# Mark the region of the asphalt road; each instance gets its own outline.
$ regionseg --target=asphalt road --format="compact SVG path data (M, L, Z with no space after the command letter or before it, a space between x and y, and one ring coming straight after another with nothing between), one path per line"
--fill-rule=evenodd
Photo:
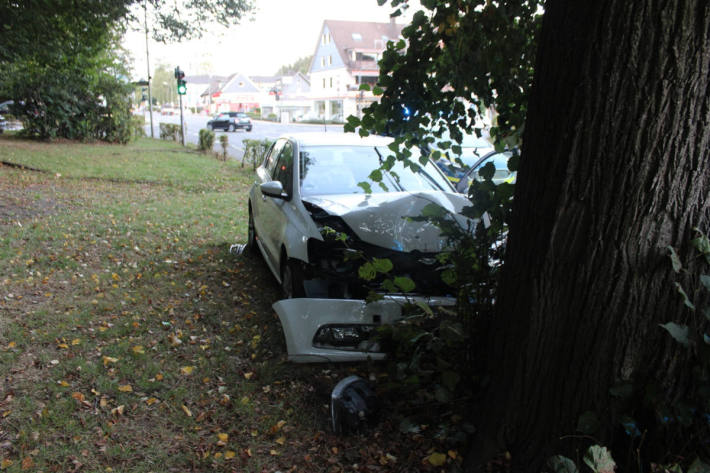
M227 135L229 142L227 153L233 159L241 160L244 153L243 139L269 139L273 140L286 133L324 131L338 133L343 133L343 125L327 125L299 124L295 123L284 124L265 121L253 120L253 131L238 130L231 132L215 131L214 152L222 152L219 135ZM206 128L206 123L211 117L204 115L185 114L184 119L187 130L186 135L186 143L198 144L199 129ZM162 115L158 112L153 111L154 138L159 138L159 123L168 123L179 124L180 120L179 115ZM150 136L150 124L147 112L145 129L148 136Z

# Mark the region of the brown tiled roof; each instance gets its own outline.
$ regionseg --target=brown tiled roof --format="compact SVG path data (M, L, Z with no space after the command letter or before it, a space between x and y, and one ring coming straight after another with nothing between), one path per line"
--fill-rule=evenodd
M324 26L327 26L337 47L342 59L347 64L351 63L348 51L354 49L365 51L378 52L384 50L387 40L393 41L397 41L400 35L404 25L399 25L393 22L387 23L346 21L334 20L324 20ZM359 34L362 40L356 40L352 34Z

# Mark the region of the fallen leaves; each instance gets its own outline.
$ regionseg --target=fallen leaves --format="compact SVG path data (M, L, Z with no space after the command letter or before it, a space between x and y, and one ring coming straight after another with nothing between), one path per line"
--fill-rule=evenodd
M183 404L181 407L183 411L188 417L192 417L192 415L193 415L191 411L187 406Z
M188 375L188 376L192 374L194 370L194 366L184 366L180 368L180 373L184 375Z
M133 389L131 385L129 384L125 384L127 385L119 385L118 390L121 392L133 392Z

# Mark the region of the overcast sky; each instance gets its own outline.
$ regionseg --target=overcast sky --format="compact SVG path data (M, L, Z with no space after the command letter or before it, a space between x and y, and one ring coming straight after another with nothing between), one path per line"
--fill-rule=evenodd
M188 74L211 73L225 75L240 72L250 75L270 75L275 73L280 66L293 63L300 58L314 53L321 27L324 19L388 22L391 9L388 5L379 7L376 0L255 0L257 9L253 20L228 29L217 27L202 39L174 45L166 45L150 40L149 45L151 72L160 64L166 64L170 70L178 65ZM146 74L145 34L141 32L128 32L123 44L133 57L134 79L144 78ZM412 10L405 18L399 17L397 23L403 23L412 17Z

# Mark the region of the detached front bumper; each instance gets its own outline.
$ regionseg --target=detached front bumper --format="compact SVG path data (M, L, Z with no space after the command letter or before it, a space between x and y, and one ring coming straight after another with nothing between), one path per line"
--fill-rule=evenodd
M273 306L280 319L285 335L289 361L300 363L362 361L367 359L380 360L386 358L378 345L369 340L369 335L379 325L392 323L402 317L402 307L407 303L421 302L433 306L455 306L455 299L450 297L419 297L388 295L383 300L367 303L363 300L343 299L317 299L311 298L287 299L276 302Z

